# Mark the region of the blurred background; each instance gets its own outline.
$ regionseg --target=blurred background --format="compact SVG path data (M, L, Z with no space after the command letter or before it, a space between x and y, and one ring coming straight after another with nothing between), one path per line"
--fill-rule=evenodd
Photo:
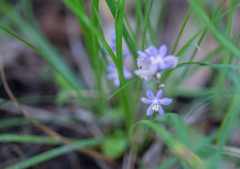
M153 169L174 156L154 132L149 132L151 137L142 143L137 152L133 150L127 140L128 130L125 125L124 115L122 106L123 102L119 94L108 100L106 99L117 90L112 81L106 79L107 72L106 68L109 63L110 57L104 54L104 48L101 44L98 50L100 60L94 60L91 55L86 37L91 36L86 33L78 19L68 7L61 0L1 0L0 9L0 25L15 33L37 48L50 59L52 63L48 62L43 56L2 28L0 32L0 52L4 57L4 68L7 82L13 94L22 105L29 115L52 130L66 137L82 140L107 136L108 138L103 142L93 146L93 149L114 160L116 164L113 166L103 161L75 151L44 161L32 166L21 168L48 169L52 168L65 169L89 169L128 168L129 157L135 158L133 168L144 168ZM228 75L224 76L213 67L192 67L187 68L183 67L179 68L164 81L164 96L175 99L173 104L164 108L165 113L175 113L179 115L189 135L190 145L218 131L226 114L237 91ZM0 168L6 168L40 154L56 148L61 144L45 143L44 138L46 134L31 124L20 112L18 108L14 106L5 90L1 79L0 97ZM191 6L184 0L153 0L147 30L145 50L150 44L158 47L164 43L169 47L168 55L172 52L177 37ZM207 32L202 42L198 47L198 42L201 34L195 39L181 55L180 63L189 61L194 51L197 50L192 61L205 61L213 63L223 63L222 58L232 54L214 38L211 33ZM218 31L235 45L239 49L238 43L240 28L240 16L239 1L229 1L224 2L217 16L227 11L225 15L218 19L214 24ZM140 97L146 97L145 93L147 89L155 90L155 83L152 79L150 82L139 81L128 87L131 111L134 115L134 122L149 118L145 116L146 106L140 102ZM240 146L240 130L239 126L235 120L234 128L230 133L227 143L235 148L225 150L224 159L218 167L236 169L240 167L240 149L236 148ZM125 13L129 24L133 32L140 31L132 38L137 40L135 46L137 50L141 50L142 30L142 23L144 19L140 17L140 26L136 25L138 21L136 14L140 8L144 18L147 10L146 2L141 0L141 7L137 9L135 0L126 0ZM99 11L103 32L99 25L99 30L110 46L112 44L111 33L115 28L115 20L105 0L99 0ZM200 30L205 26L201 19L192 11L175 50L174 55ZM218 0L203 0L200 3L203 7L205 13L210 19L222 1ZM124 64L133 74L132 80L137 77L133 72L136 68L136 59L130 54L124 58ZM90 19L92 8L91 1L83 0L83 4L86 14ZM78 89L70 86L58 71L63 72ZM177 129L172 129L170 124L164 127L178 139ZM180 160L165 168L183 168ZM239 65L239 60L234 56L229 64ZM39 136L34 142L32 138L24 140L25 135ZM238 82L239 75L238 70L232 70ZM125 41L123 39L123 50L129 50ZM155 119L162 120L160 116L156 115ZM213 138L210 143L216 143ZM205 161L211 161L211 157ZM139 135L135 139L143 136ZM207 154L213 152L203 152Z

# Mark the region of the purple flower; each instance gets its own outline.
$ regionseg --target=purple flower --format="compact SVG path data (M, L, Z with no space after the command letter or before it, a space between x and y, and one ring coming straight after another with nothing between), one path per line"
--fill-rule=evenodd
M159 78L161 77L161 73L160 75L159 71L164 70L171 68L175 68L177 64L178 60L178 57L171 55L167 55L167 47L166 45L162 45L158 50L155 46L149 46L146 51L146 53L142 52L143 51L138 51L138 61L137 59L139 69L137 70L135 70L135 74L139 76L143 79L148 80L154 75L158 75L155 77Z
M172 101L172 99L170 98L161 98L162 96L162 92L163 94L162 90L159 90L156 95L152 92L153 91L148 90L147 89L146 94L148 98L148 99L143 97L142 99L141 99L144 104L151 104L148 108L146 114L148 116L152 115L155 112L153 111L158 111L163 117L164 113L164 112L161 105L169 105Z
M116 55L116 35L115 31L111 31L111 42L110 47L115 55ZM130 55L130 51L128 50L122 50L122 56L124 57L128 57L126 56ZM109 54L105 48L104 53L109 56Z
M146 59L144 58L139 57L137 60L137 64L139 68L139 69L134 71L135 74L146 81L150 80L152 76L149 63L148 63Z
M114 64L109 64L107 67L108 74L107 77L109 80L113 80L115 86L118 87L120 86L120 82L117 68L116 67ZM130 79L132 77L132 73L129 71L127 69L124 65L123 68L123 75L125 79Z
M158 48L160 49L158 49L154 46L149 46L147 50L146 49L147 55L147 57L150 62L151 66L150 68L151 70L152 75L156 74L158 70L165 70L171 68L175 68L177 64L179 58L173 55L167 55L167 52L168 50L166 45L163 45Z

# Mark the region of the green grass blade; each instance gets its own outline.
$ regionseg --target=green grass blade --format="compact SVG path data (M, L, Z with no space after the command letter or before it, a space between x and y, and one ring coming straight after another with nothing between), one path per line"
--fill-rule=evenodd
M116 91L109 97L108 98L107 100L111 99L111 98L121 91L123 89L129 85L133 83L138 80L140 80L139 76L138 78L137 78L133 80L121 87Z
M186 16L181 28L178 35L173 48L171 54L174 54L175 52L179 41L183 31L185 27L189 17L191 13L193 8L191 6L187 14L187 16Z
M231 127L233 121L236 120L236 114L239 113L240 108L240 104L239 97L237 99L238 101L235 100L232 104L230 108L232 108L232 110L228 112L224 121L221 126L219 133L218 140L218 148L216 152L215 161L214 159L215 163L213 164L213 168L216 169L217 169L219 164L221 160L222 155L222 151L225 144L230 131Z
M67 78L71 83L69 84L73 85L73 87L78 89L83 88L85 87L73 72L73 71L60 56L60 55L55 49L50 42L46 39L40 34L28 23L22 19L21 19L19 14L15 11L7 1L0 1L0 10L11 20L13 24L25 34L34 44L38 46L39 49L45 53L48 59L49 60L61 71L61 75L64 74L64 78L68 77ZM1 25L5 27L2 23Z
M142 0L135 0L136 6L136 25L135 29L136 35L135 40L136 46L138 46L138 42L140 33L141 24L143 21L143 16L141 7L142 5Z
M19 36L9 29L0 24L0 28L8 33L12 35L30 47L37 52L47 60L52 66L53 67L62 75L64 79L68 82L76 89L80 88L79 87L79 86L70 79L69 80L68 72L64 72L61 68L62 67L57 66L57 64L53 63L51 59L48 57L42 52L34 46Z
M89 19L84 11L80 10L70 1L66 0L62 0L66 6L72 10L75 14L88 28L92 30L95 36L99 38L99 39L102 43L105 48L111 57L119 72L119 65L117 61L116 57L113 52L109 45L108 44L103 36L99 33L98 29L96 29L94 25Z
M132 38L131 40L131 38L124 24L123 26L123 35L126 42L128 46L128 47L135 59L137 59L138 56L136 52L136 47L134 42ZM113 0L105 0L114 18L115 18L117 8L116 10L116 8L115 4Z
M153 0L147 0L145 1L146 5L145 3L146 8L145 15L143 23L142 39L141 50L142 51L144 51L145 43L146 45L146 40L147 30L150 18L151 9L153 2Z
M209 30L211 33L216 39L221 44L227 49L237 56L239 59L240 57L240 50L239 50L226 38L217 30L209 20L208 18L201 7L195 2L191 0L188 0L188 1L193 8L193 9L198 17L204 22L206 26Z
M94 139L89 139L82 141L75 142L69 145L62 146L46 152L40 154L28 159L14 165L8 167L5 169L17 169L15 168L21 169L28 168L40 163L48 160L59 156L73 151L79 148L89 146L94 146L100 144L103 140L103 138L98 138Z
M187 161L188 164L194 167L202 167L204 166L203 162L199 158L186 148L183 144L178 141L164 128L162 126L151 121L146 120L142 120L142 121L135 123L131 128L130 133L129 131L129 136L133 136L133 131L137 124L144 124L149 127L156 132L164 143L179 157L183 160ZM186 152L187 153L188 153L187 158L185 159Z
M54 138L50 137L42 136L29 135L15 134L1 134L0 136L0 140L1 144L2 142L25 143L38 144L55 145L62 145L62 143ZM79 139L68 138L73 141L79 141Z
M194 65L203 66L208 66L218 68L229 68L240 69L240 66L239 65L223 64L205 63L207 62L183 62L185 63L178 64L177 67L190 66Z
M123 75L123 67L122 50L122 43L123 27L124 10L125 6L125 0L119 0L118 2L118 6L115 16L115 24L116 40L116 47L117 59L119 64L120 70L120 72L118 72L121 77L122 75L122 78L124 78Z

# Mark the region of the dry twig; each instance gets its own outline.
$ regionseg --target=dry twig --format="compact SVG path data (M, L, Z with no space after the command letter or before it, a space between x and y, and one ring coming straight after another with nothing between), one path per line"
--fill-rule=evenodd
M26 117L34 126L43 131L48 135L63 143L64 144L71 144L72 142L68 139L52 130L44 125L38 122L30 116L29 116L27 112L19 103L11 91L7 83L4 72L4 66L3 62L4 58L4 54L0 54L0 60L1 76L1 80L2 78L3 85L8 95L16 107L18 108L22 115ZM100 159L105 161L111 164L115 164L113 160L98 152L94 150L87 148L81 148L77 150L79 152L85 154L94 158Z

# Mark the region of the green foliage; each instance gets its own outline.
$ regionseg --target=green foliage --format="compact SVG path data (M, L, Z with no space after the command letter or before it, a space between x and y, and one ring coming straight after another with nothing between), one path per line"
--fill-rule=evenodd
M207 168L215 169L219 168L221 162L232 161L237 167L239 164L240 150L234 146L229 138L231 133L239 127L240 93L239 65L240 53L239 47L240 37L240 32L234 32L234 17L239 6L240 2L233 0L227 5L227 0L222 0L219 4L215 1L207 1L187 0L189 5L188 12L182 23L175 23L175 25L180 24L179 31L173 39L168 39L167 43L172 42L171 54L175 54L180 59L176 68L164 71L161 77L160 82L165 84L164 97L173 98L173 104L164 107L165 115L161 116L156 112L150 118L145 115L147 108L139 101L148 88L156 89L155 79L146 82L135 76L128 83L124 78L123 38L131 52L133 62L131 69L132 73L136 68L137 50L144 51L149 44L158 45L163 39L165 18L169 14L167 0L162 1L152 0L138 0L132 1L135 5L135 27L131 28L132 22L125 13L127 0L107 0L103 2L98 0L91 0L91 7L89 13L83 0L62 0L63 4L75 15L79 23L82 35L82 39L92 72L92 87L88 86L84 79L73 70L40 29L31 6L31 1L20 1L14 6L5 0L0 0L0 13L2 17L0 22L1 36L14 37L30 47L44 58L55 71L51 72L51 78L47 72L53 70L42 71L42 77L55 84L59 89L56 96L31 96L17 99L22 103L47 102L55 102L59 108L70 105L79 106L95 116L89 120L80 119L77 115L69 115L63 116L52 114L44 117L32 116L38 121L43 124L49 123L83 125L93 127L105 138L87 139L80 141L73 138L74 143L56 148L25 160L7 168L28 168L50 159L86 146L98 146L97 150L114 159L124 158L125 151L136 153L137 159L136 163L143 167L148 168L141 158L152 144L161 144L162 148L158 153L161 158L158 165L155 169L180 168ZM50 145L62 145L59 141L49 137L6 133L12 127L30 126L30 122L26 119L21 117L0 120L0 142L45 144ZM102 20L100 3L106 3L113 17L116 35L116 53L109 45L104 35L110 32L104 32L105 26ZM106 77L107 73L106 68L108 60L112 60L117 69L121 84L119 88L114 88ZM194 76L198 78L198 70L208 68L211 73L205 74L205 83L193 88L189 87L187 81L195 82ZM204 117L209 125L206 131L196 124ZM210 38L214 39L215 49L210 49ZM208 131L210 122L214 122L214 131ZM9 99L0 103L2 107L8 105ZM158 11L154 11L154 4L159 4ZM201 58L197 58L197 53L205 55ZM109 55L111 59L106 56L105 49ZM74 93L74 98L70 97L70 93Z
M117 131L114 131L113 135L108 137L103 143L101 148L103 153L108 156L114 159L118 158L122 156L124 152L127 147L127 141L125 135L126 134L122 131L121 131L115 130Z

